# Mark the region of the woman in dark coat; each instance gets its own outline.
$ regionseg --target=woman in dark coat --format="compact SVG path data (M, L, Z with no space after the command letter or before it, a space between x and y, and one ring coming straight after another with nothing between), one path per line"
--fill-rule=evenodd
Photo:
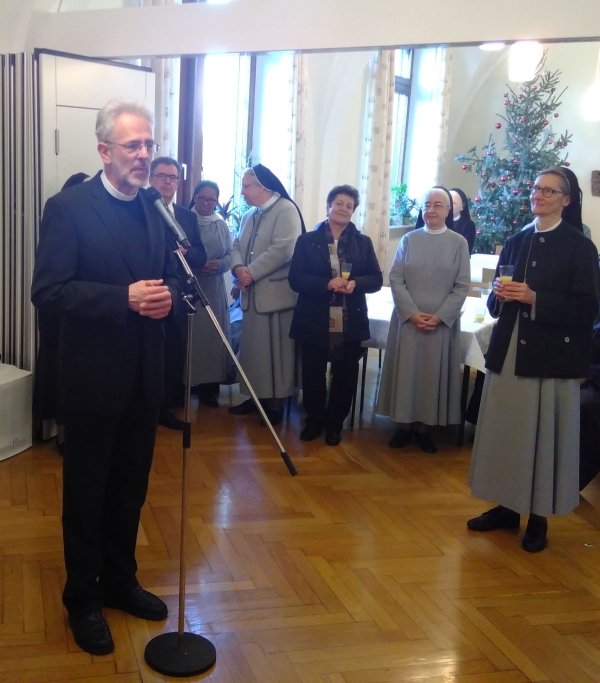
M328 445L339 445L344 420L349 412L358 377L358 364L362 351L361 342L370 338L369 326L365 294L381 290L383 278L370 238L361 234L350 220L359 203L358 190L348 185L333 187L327 198L327 220L319 224L313 232L301 235L297 240L289 272L289 282L292 289L299 294L289 336L301 343L303 396L307 420L300 439L307 441L315 439L325 430L325 440ZM331 361L332 381L328 404L326 397L326 370L328 361ZM343 279L344 264L351 264L349 279Z
M470 215L467 196L460 188L451 188L450 193L453 205L453 224L452 229L463 236L467 241L469 248L469 254L472 254L473 250L476 232L475 225Z

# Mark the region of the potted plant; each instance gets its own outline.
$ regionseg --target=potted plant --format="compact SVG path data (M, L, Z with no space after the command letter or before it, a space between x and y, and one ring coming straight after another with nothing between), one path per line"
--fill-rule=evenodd
M410 224L417 211L417 200L410 198L407 193L407 184L403 183L396 186L392 186L391 190L390 207L390 226L406 225Z

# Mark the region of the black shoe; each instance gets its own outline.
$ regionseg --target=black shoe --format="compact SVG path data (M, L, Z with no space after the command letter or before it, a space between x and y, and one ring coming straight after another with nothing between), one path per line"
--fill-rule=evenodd
M416 434L416 439L420 446L422 451L429 454L434 454L438 450L429 433L425 432Z
M272 426L275 426L281 423L283 420L284 411L283 408L276 410L268 408L262 406ZM260 422L261 426L266 426L265 421L261 418Z
M498 529L518 529L520 525L520 514L502 506L499 506L487 511L477 517L467 521L467 526L470 530L477 531L490 531Z
M165 603L159 598L153 594L138 586L125 595L118 595L106 598L104 603L106 607L120 610L139 618L155 621L165 620L168 614L168 609Z
M159 416L158 423L161 425L173 430L183 431L185 427L185 422L179 419L169 410L161 410Z
M114 644L108 624L100 611L78 617L68 616L68 622L72 630L75 642L81 649L93 655L106 655L112 653L115 648Z
M211 394L199 394L199 402L209 407L214 408L218 408L220 404L215 396Z
M238 405L230 407L228 410L229 413L235 415L245 415L257 411L256 404L255 406L254 402L251 398Z
M337 446L341 441L341 432L327 427L325 435L325 443L330 446Z
M523 549L531 553L541 552L547 545L547 519L538 515L530 514L529 520L527 526L522 542Z
M300 439L304 441L311 441L315 439L321 435L323 431L323 427L310 423L305 426L300 435Z
M395 433L392 438L389 442L389 446L396 449L401 448L408 444L412 442L412 432L399 428Z

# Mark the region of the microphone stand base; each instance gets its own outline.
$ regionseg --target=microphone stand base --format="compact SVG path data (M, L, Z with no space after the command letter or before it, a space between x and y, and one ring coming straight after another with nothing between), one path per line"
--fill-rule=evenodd
M170 632L156 636L147 644L144 654L146 663L154 670L163 675L175 677L187 677L199 675L207 671L213 667L216 661L216 649L210 641L199 635L187 632L180 634L176 632Z

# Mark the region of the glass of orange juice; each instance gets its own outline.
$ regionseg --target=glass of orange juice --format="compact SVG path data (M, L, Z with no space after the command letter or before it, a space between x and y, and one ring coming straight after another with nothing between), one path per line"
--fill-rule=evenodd
M503 265L499 267L499 274L501 283L507 283L512 282L513 278L514 266L512 265Z
M350 276L352 268L352 263L346 262L342 262L341 267L342 278L346 280L348 280Z

